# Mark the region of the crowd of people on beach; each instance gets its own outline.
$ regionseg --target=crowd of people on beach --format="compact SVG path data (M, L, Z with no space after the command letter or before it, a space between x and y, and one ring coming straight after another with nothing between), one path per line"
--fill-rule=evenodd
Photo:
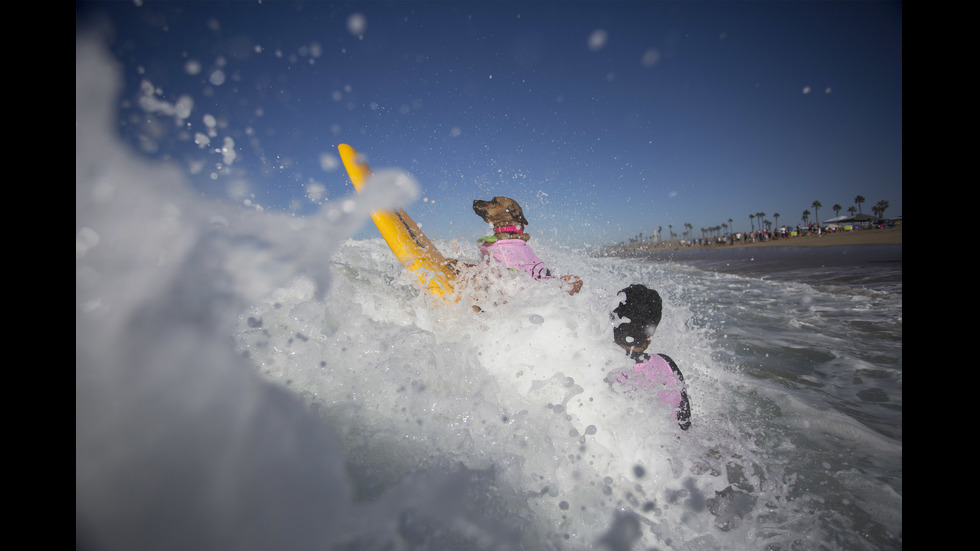
M769 229L762 229L749 232L738 232L711 238L696 238L692 240L682 240L681 244L687 246L731 245L758 242L764 242L795 237L799 237L844 231L840 226L823 227L816 224L810 224L804 227L800 226L791 227L783 226L775 230Z
M790 239L825 236L831 234L860 232L877 229L895 228L901 221L888 221L882 220L871 223L844 226L837 224L814 224L791 226L781 226L776 229L754 229L749 232L736 232L721 236L664 240L632 240L629 244L623 243L610 247L606 252L634 252L651 251L659 249L696 248L729 246L739 246Z

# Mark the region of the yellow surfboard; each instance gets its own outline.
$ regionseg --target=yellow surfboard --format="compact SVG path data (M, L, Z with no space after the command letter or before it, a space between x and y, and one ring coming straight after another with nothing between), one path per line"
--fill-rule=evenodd
M452 297L455 275L444 257L403 209L399 208L394 210L380 210L372 212L372 219L389 247L404 267L417 275L423 288L435 295L448 299ZM338 148L343 163L355 188L359 192L373 173L371 169L355 150L347 144L340 144Z

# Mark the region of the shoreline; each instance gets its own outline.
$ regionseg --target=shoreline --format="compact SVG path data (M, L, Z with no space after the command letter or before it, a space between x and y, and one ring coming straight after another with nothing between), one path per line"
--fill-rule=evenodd
M603 249L603 254L611 255L632 254L664 251L729 249L755 247L815 247L865 245L902 245L902 225L891 228L877 229L867 229L776 239L766 241L740 242L732 244L702 244L683 245L677 240L654 243L646 243L610 246Z

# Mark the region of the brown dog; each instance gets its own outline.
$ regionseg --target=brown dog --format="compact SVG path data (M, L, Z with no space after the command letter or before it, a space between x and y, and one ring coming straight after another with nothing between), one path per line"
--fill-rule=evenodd
M489 262L491 258L510 269L528 272L535 280L545 280L555 278L526 243L531 237L523 231L528 223L519 204L514 200L506 197L498 196L489 201L473 200L473 211L493 228L494 234L480 239L483 256ZM583 283L576 275L561 276L561 287L569 293L573 295L581 289Z
M495 236L499 239L521 239L526 242L531 237L527 234L523 233L523 229L528 223L519 204L515 200L505 197L498 196L489 201L474 200L473 207L476 214L493 227Z

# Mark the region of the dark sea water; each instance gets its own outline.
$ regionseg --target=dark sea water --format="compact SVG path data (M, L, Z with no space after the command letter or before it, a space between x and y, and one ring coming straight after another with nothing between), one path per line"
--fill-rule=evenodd
M657 252L642 256L650 260L673 262L699 268L703 270L756 278L800 282L820 286L838 285L860 287L884 291L901 291L902 273L902 245L850 245L845 246L811 247L755 247L696 249Z
M703 331L704 338L712 343L710 369L737 373L729 392L708 399L752 403L758 398L757 408L738 406L727 416L739 427L740 439L752 434L756 453L774 463L785 464L797 479L801 502L816 499L826 514L827 525L810 533L802 548L837 549L900 549L902 545L903 318L901 245L865 246L724 248L666 251L630 258L659 268L669 283L661 283L672 302L682 302L691 310L686 329Z

